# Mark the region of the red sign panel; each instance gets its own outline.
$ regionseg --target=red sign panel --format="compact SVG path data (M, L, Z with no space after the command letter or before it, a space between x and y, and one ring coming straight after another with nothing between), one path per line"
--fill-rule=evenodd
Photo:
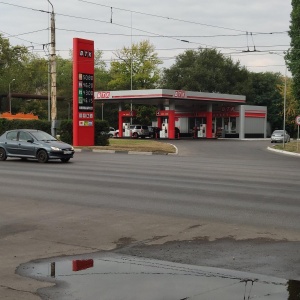
M186 95L185 91L181 90L176 90L174 94L174 97L177 98L185 98L186 96Z
M103 92L98 92L97 95L97 99L106 99L110 98L110 91L101 91Z
M94 41L76 38L74 38L73 41L73 146L94 146Z
M124 117L136 117L137 113L136 111L120 111L119 114L119 116Z
M165 117L169 116L169 110L160 110L156 112L156 116L159 117Z

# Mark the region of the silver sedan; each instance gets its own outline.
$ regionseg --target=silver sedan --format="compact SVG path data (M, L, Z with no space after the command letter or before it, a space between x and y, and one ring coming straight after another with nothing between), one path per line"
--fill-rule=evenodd
M282 142L283 142L283 139L285 143L290 142L290 136L286 131L282 130L276 130L272 133L271 138L271 143Z

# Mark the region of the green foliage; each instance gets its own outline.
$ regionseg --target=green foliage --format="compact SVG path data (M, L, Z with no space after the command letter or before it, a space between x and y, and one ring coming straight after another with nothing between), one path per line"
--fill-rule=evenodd
M151 123L154 119L155 121L156 115L157 107L153 106L135 105L134 107L133 105L133 111L134 109L137 113L137 116L133 119L133 123L136 124L147 125L151 125Z
M109 125L107 121L97 120L95 120L95 145L100 146L105 146L109 145L109 138L107 134L109 130Z
M294 95L292 91L292 85L293 81L291 78L287 78L286 81L287 85L286 90L286 128L290 135L296 137L297 130L297 126L295 122L295 117L299 114L300 108L300 104L294 96ZM285 77L281 77L281 82L277 87L282 97L282 99L284 98L285 88ZM281 114L283 118L283 109Z
M240 66L239 62L234 63L231 58L226 57L215 49L200 49L196 50L187 50L176 58L175 64L168 69L164 69L161 84L163 88L188 90L192 91L209 92L232 94L246 94L250 87L250 83L249 78L250 74L245 67Z
M5 131L9 130L26 128L27 129L34 129L41 130L47 132L51 135L51 122L40 120L8 120L0 117L0 135L4 133ZM95 145L102 146L109 145L109 138L107 134L106 134L109 130L109 125L107 121L95 120ZM60 124L60 128L58 130L57 134L60 135L60 140L70 144L74 143L73 142L73 120L62 120Z
M103 120L107 121L109 125L115 128L117 128L118 124L118 107L116 104L106 103L103 106ZM102 120L102 103L97 101L95 104L95 119Z
M47 121L39 120L9 120L2 118L0 118L0 134L2 134L6 131L9 130L25 128L26 129L34 129L41 130L47 132L51 135L51 123Z
M60 124L60 127L57 133L60 135L60 140L61 140L67 143L72 144L73 144L73 121L71 120L62 120Z
M247 104L252 105L259 105L268 107L268 120L271 124L272 130L276 129L281 129L283 125L283 114L282 116L283 108L283 98L278 88L278 85L282 84L282 79L280 73L264 72L266 73L251 73L251 89L247 95Z
M154 52L155 48L149 41L143 41L138 44L132 44L132 47L128 48L125 47L121 50L115 53L117 60L111 62L110 72L111 80L108 84L108 88L111 90L131 90L131 73L132 75L132 89L150 89L156 87L159 80L159 72L158 65L162 63L162 61L158 59L157 53Z
M64 59L59 56L57 56L56 64L57 70L57 92L58 96L60 96L64 97L64 99L68 100L72 99L73 87L73 79L72 75L73 69L73 64L71 59Z
M105 146L109 144L109 138L107 134L106 134L109 130L109 125L107 121L95 120L95 145L100 146ZM60 128L58 132L59 135L61 140L70 144L74 143L73 142L73 121L71 120L63 120L62 122L61 120Z
M289 35L291 39L290 48L286 56L287 64L293 76L294 83L293 88L294 97L299 100L300 98L300 0L292 0L292 4L291 21L290 26Z
M175 64L160 74L159 66L162 62L160 61L153 45L147 40L116 52L116 60L112 61L109 70L103 60L101 51L95 51L95 91L131 89L131 66L132 68L132 89L148 89L160 87L170 89L180 89L196 91L247 95L247 104L260 105L268 106L268 117L273 129L282 127L283 119L283 77L278 73L252 73L248 71L237 62L213 49L188 50L177 56ZM1 99L0 112L7 111L8 105L7 96L9 83L12 92L44 95L48 94L49 65L47 60L29 52L27 48L20 46L11 46L8 39L4 39L0 33L0 94L5 96ZM287 125L292 125L294 114L299 113L300 78L300 0L293 0L292 20L289 33L291 37L291 48L286 58L293 75L293 82L288 81L288 93L293 85L293 96L288 94L287 101ZM58 120L72 119L72 56L68 60L57 55L57 95L64 97L65 101L57 101ZM22 112L27 113L31 112L43 119L48 120L48 101L33 99L29 101L12 98L12 113ZM100 120L104 119L113 127L118 128L118 107L114 104L105 104L102 111L101 102L96 102L95 107L95 117ZM155 117L156 107L136 105L137 116L132 122L149 125ZM72 143L72 125L63 134L68 141ZM0 119L1 127L6 126L24 126L18 123L6 123ZM96 143L105 143L102 136L95 137ZM46 131L50 132L50 127Z
M17 110L16 107L16 100L14 100L14 104L12 107L12 113L22 112L25 113L31 113L39 117L39 119L43 120L47 120L48 116L48 105L47 101L41 100L23 101L22 99L21 105Z
M103 52L98 50L96 50L95 53L95 77L94 75L95 81L94 80L95 87L95 91L104 91L108 90L108 83L111 79L110 73L109 72L106 68L106 64L103 60L102 58Z

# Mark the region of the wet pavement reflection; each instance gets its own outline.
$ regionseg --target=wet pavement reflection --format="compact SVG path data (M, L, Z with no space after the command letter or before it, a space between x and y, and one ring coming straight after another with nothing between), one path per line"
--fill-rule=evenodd
M300 300L300 281L287 280L259 275L213 268L195 266L130 256L107 254L103 254L93 257L80 257L60 258L50 261L39 261L21 265L17 271L21 275L58 283L55 287L38 291L43 298L49 299L106 300L163 300L181 300L185 299L196 300L204 299L209 300L257 299L280 300Z

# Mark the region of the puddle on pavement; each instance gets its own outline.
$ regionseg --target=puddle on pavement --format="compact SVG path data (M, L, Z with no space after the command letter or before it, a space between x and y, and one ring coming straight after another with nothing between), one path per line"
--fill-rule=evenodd
M93 300L97 299L106 300L170 300L198 300L202 299L209 300L257 299L280 300L300 300L300 281L289 281L277 278L213 268L195 266L130 256L107 254L102 254L94 257L77 257L59 258L49 261L39 261L21 265L17 271L21 275L58 283L55 287L39 290L39 294L43 299L76 300Z

